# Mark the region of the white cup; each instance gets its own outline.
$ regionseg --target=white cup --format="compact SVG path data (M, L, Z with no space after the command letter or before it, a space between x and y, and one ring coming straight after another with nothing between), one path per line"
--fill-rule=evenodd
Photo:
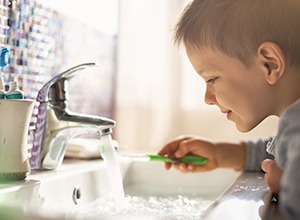
M29 125L34 105L34 100L23 99L17 100L8 100L4 99L0 101L0 180L21 180L25 179L30 172L30 166L28 156L27 142Z

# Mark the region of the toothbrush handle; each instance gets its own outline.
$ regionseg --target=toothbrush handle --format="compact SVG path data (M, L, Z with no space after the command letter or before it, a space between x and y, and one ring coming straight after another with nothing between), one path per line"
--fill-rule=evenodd
M155 161L164 162L168 162L173 163L175 162L171 159L165 156L155 155L146 155L149 157L149 161L152 161L157 162Z
M208 161L208 159L203 157L191 155L187 155L183 157L177 161L171 159L165 156L155 155L148 155L150 159L150 161L160 161L174 163L182 162L188 164L202 165L207 163Z
M203 157L190 155L187 155L181 158L181 162L188 164L202 165L207 163L208 161L208 159Z

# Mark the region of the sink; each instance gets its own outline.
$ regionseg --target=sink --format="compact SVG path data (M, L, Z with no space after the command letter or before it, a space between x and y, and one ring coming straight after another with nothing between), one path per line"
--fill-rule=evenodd
M22 219L119 219L120 215L124 217L123 209L111 216L111 212L103 214L99 213L99 208L109 206L112 193L111 186L106 165L102 160L69 160L64 161L63 165L59 171L35 171L30 174L25 181L18 182L0 183L0 220L2 215L22 215ZM231 170L221 169L205 173L187 174L183 174L176 170L172 170L166 171L163 164L159 162L134 162L124 158L120 158L120 164L126 200L130 203L134 202L138 205L144 204L148 212L151 205L153 212L137 213L127 213L128 219L141 219L140 216L144 215L144 219L167 219L175 209L183 208L178 215L182 215L190 213L190 209L194 206L200 206L202 213L217 200L225 191L236 180L240 173ZM161 207L172 201L173 210L168 206ZM154 212L157 210L165 210L165 213ZM143 209L139 205L136 211ZM8 219L14 219L13 216Z

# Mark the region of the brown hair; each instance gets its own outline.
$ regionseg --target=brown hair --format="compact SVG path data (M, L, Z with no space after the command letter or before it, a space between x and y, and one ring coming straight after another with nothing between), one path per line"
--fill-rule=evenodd
M216 50L229 56L237 58L246 65L249 65L257 50L260 44L267 41L277 44L282 50L286 58L288 64L300 66L300 0L193 0L185 9L175 29L174 42L179 45L183 42L186 45L190 45L197 49L206 48Z

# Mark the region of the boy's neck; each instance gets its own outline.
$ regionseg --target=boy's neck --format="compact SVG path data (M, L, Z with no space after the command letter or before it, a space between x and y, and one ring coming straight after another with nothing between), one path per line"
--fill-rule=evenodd
M279 97L277 97L278 101L278 108L277 113L278 111L278 116L280 116L286 108L295 102L300 98L300 70L296 71L297 70L291 71L293 70L286 72L284 77L281 80L281 81L278 86L279 86Z

